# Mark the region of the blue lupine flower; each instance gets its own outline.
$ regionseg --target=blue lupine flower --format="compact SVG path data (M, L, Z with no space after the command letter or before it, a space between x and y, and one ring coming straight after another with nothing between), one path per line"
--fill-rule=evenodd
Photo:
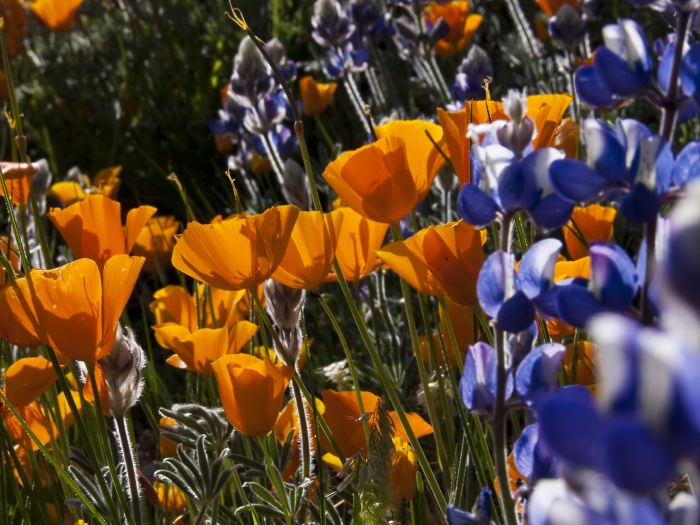
M644 327L616 314L607 314L595 318L590 325L590 336L598 345L600 379L597 407L588 391L581 387L567 387L556 391L538 405L537 410L540 435L549 451L571 468L591 469L604 474L617 486L633 494L647 494L661 487L672 475L678 462L686 459L697 461L700 447L700 356L680 339L656 329Z
M286 82L292 83L296 79L297 69L296 63L292 60L287 58L286 51L283 45L279 39L275 37L265 44L266 49L271 58L275 63Z
M690 12L700 10L700 0L628 0L629 3L635 6L644 7L649 7L658 11L667 12L672 11L676 9Z
M284 161L298 151L298 141L295 134L291 131L289 127L283 124L277 124L267 133L272 145L280 156ZM253 140L253 144L257 152L262 155L267 156L266 146L263 139L259 136L255 136Z
M515 259L513 255L502 251L496 251L487 258L483 265L477 280L477 295L481 306L485 313L497 321L499 325L508 332L517 333L527 329L535 320L535 306L548 316L556 315L556 303L551 300L551 294L556 287L554 283L554 268L562 243L556 239L545 239L532 245L522 258L518 273L515 272Z
M652 66L645 36L640 26L634 20L624 19L615 24L607 25L603 28L603 37L605 45L596 50L593 64L580 67L575 74L576 91L583 101L594 107L608 107L616 104L624 98L637 95L650 88L652 77Z
M478 342L470 347L465 360L464 371L460 383L460 393L465 406L470 410L490 414L496 401L497 383L497 357L495 349L486 343ZM506 400L511 396L513 389L512 376L509 375L506 387Z
M520 363L515 374L515 390L521 399L531 406L548 394L556 387L559 373L566 349L563 345L554 343L542 345L532 350Z
M570 159L556 160L551 164L549 178L554 191L563 199L570 202L589 202L606 198L620 200L621 210L628 220L637 223L647 222L655 217L661 204L661 199L673 183L674 157L669 145L660 137L654 134L644 125L634 119L618 119L616 129L599 119L586 119L583 126L587 147L587 163ZM680 179L684 170L681 166L677 172ZM687 166L687 159L682 163ZM692 154L692 147L688 154Z
M491 499L493 498L493 492L488 488L482 488L475 503L473 512L467 512L457 508L451 504L447 506L446 513L447 521L448 525L487 525L491 523L492 511Z
M550 296L550 300L554 303L558 317L574 327L583 327L596 314L608 311L623 313L630 307L639 288L639 282L635 266L625 251L614 243L594 242L589 249L591 263L590 280L576 279L571 283L561 282Z
M266 134L285 119L287 112L287 105L286 98L283 93L279 92L267 95L259 100L255 106L247 109L244 119L244 125L248 131L257 135L262 135Z
M366 39L377 41L386 39L392 37L395 32L389 13L383 13L377 3L373 0L352 0L348 5L348 10L355 26L355 30L352 37L355 45L359 47L363 45Z
M348 71L360 71L365 67L368 61L368 51L364 48L355 48L351 43L347 43L346 45L329 50L324 66L324 70L329 77L335 79L342 78Z
M477 45L472 45L467 55L459 66L453 85L453 94L455 101L463 103L469 99L482 100L486 98L484 86L484 82L487 77L493 76L493 67L490 59L488 55L482 48Z
M524 428L513 448L514 463L519 473L527 479L528 485L533 486L538 480L553 477L555 473L553 457L539 437L539 428L536 422Z
M697 105L700 106L700 44L696 44L689 49L685 54L681 66L680 78L682 91L690 97L692 97Z
M635 497L618 490L599 475L589 475L578 478L570 485L562 479L544 480L538 483L528 500L527 515L529 525L554 525L565 524L588 525L662 525L666 523L661 511L653 501ZM679 518L687 517L687 514L678 513L673 516ZM670 521L667 523L687 523L684 521Z
M247 108L254 108L262 99L273 91L275 83L271 68L253 42L247 35L241 41L234 62L233 72L230 83L230 96L240 105Z
M548 30L553 42L565 49L572 50L579 44L585 35L586 31L586 26L579 12L570 5L565 3L553 17L551 17L548 23Z
M321 47L334 48L343 47L350 37L355 28L337 0L317 0L314 6L314 13L312 17L311 22L313 28L312 37Z

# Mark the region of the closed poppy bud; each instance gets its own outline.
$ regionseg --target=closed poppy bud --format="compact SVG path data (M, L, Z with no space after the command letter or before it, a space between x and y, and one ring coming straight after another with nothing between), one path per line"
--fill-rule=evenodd
M431 295L446 295L457 304L466 305L476 304L476 282L484 257L480 234L474 227L462 221L436 226L432 226L418 232L405 241L394 242L377 251L377 255L394 271L415 288L423 293Z
M612 238L614 222L618 211L614 208L602 206L597 204L593 204L584 208L575 207L572 215L572 219L563 230L564 238L568 253L571 259L580 259L588 256L588 247L583 244L578 236L583 236L589 246L594 241L608 241Z
M175 268L196 279L223 290L238 290L255 288L270 277L282 260L299 212L298 208L290 205L273 207L258 215L241 214L214 224L189 223L186 230L178 240L173 251L172 262Z
M483 16L476 14L469 14L469 1L456 1L440 2L436 1L427 5L424 11L424 20L429 27L435 26L442 20L448 27L447 34L435 42L435 52L444 56L453 56L464 48L470 40L483 21Z
M139 255L146 258L144 265L144 271L153 274L157 273L158 269L165 270L168 266L173 248L175 244L174 236L180 228L180 222L171 216L164 216L151 218L137 236L132 252L135 255Z
M273 429L280 410L284 394L292 374L292 368L274 366L268 358L262 360L247 354L235 354L221 357L212 364L213 370L226 417L235 429L248 436L263 436Z
M28 203L33 178L37 171L37 167L33 164L26 163L0 162L0 165L8 192L10 198L13 204L19 205ZM0 197L5 196L0 186Z
M121 204L101 195L93 195L64 209L53 208L46 214L59 231L76 258L88 258L96 261L101 268L110 257L119 254L130 254L139 234L147 222L156 211L156 207L142 206L129 210L126 219L126 225L122 227Z
M389 225L368 219L359 214L348 207L340 207L332 212L333 228L337 241L335 256L337 261L346 280L352 282L358 281L373 272L381 262L375 252L383 245ZM328 276L328 280L333 280L337 278L334 272Z
M394 503L398 505L403 501L411 501L415 495L416 489L416 477L418 466L416 455L411 446L400 437L394 437L393 440L395 451L392 458L389 473L389 480L392 496Z
M0 292L0 311L6 298L11 306L9 315L21 325L34 326L38 337L45 343L50 345L58 352L72 359L94 363L109 353L116 338L117 323L128 300L143 263L143 258L118 255L106 261L102 274L92 259L80 259L53 270L31 270L31 277L34 294L33 298L28 292L27 277L23 277Z
M328 83L320 83L310 76L305 76L299 80L300 93L303 104L303 111L306 116L316 116L324 112L332 101L338 85L334 82Z
M298 215L283 257L279 265L272 275L273 279L291 288L304 289L315 289L326 280L333 260L337 242L331 221L331 215L316 211L301 211Z
M45 24L54 32L60 33L68 31L72 25L78 10L82 4L84 0L34 0L28 4L28 8Z
M143 369L146 365L146 358L143 350L136 340L132 330L126 327L122 329L109 355L100 361L103 375L109 396L109 403L113 416L122 416L139 401L143 388Z
M25 406L35 400L51 386L57 379L56 374L50 362L46 359L42 357L26 357L18 360L8 367L5 377L5 394L10 403L17 407Z

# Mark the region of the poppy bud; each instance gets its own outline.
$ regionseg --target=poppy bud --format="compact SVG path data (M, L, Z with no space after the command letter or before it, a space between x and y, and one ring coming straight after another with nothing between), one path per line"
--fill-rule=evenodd
M109 404L113 415L121 416L138 402L142 392L144 382L142 372L146 364L146 360L143 350L137 342L131 329L125 327L120 329L115 343L109 355L100 361L105 382L108 388L109 398Z

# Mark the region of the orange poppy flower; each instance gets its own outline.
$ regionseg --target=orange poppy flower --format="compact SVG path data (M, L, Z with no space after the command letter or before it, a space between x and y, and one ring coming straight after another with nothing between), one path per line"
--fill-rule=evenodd
M214 224L189 223L185 231L176 243L172 257L174 267L189 276L223 290L238 290L255 288L269 278L280 263L287 247L299 210L294 205L274 206L259 215L241 214Z
M565 118L560 122L556 128L551 146L564 152L567 158L576 158L578 153L579 133L579 126L576 122L569 118Z
M159 448L161 457L171 457L176 455L177 449L177 443L168 438L164 436L162 429L160 432L159 444ZM174 427L178 424L175 419L167 417L161 417L159 421L160 426Z
M151 206L142 206L130 210L126 217L126 226L122 227L121 212L121 203L100 195L93 195L64 209L53 208L46 214L59 231L76 258L88 258L96 261L101 269L109 258L115 255L130 253L142 228L157 210Z
M298 216L293 228L291 236L285 252L279 265L271 277L275 280L289 287L299 289L315 289L326 280L332 264L337 243L335 235L331 235L337 222L342 227L342 215L335 211L327 214L315 211L301 211Z
M144 267L145 272L153 274L157 273L158 269L166 269L175 243L174 236L179 229L181 223L172 216L152 217L146 224L138 235L133 247L132 254L137 255L144 256L146 260Z
M178 368L183 368L201 374L210 374L212 370L212 363L223 355L237 353L243 346L249 342L258 329L257 325L246 321L241 321L230 326L224 326L220 328L202 328L191 332L183 326L173 323L167 323L153 327L159 341L164 342L163 346L174 351L175 355L168 358L167 363Z
M109 398L109 388L106 382L101 365L97 363L94 370L95 380L97 387L97 392L99 399L101 412L105 416L112 416ZM88 404L95 404L95 395L92 383L92 378L88 375L87 375L82 389L83 397Z
M54 32L62 33L67 31L72 25L78 10L82 4L84 0L33 0L27 6L36 16Z
M19 52L22 46L22 41L24 34L24 30L26 23L26 15L22 3L18 0L5 0L0 3L0 15L4 20L4 36L7 49L9 55L14 56Z
M46 359L42 357L26 357L18 360L8 367L5 377L5 393L9 401L16 407L20 407L25 406L35 400L49 388L57 379L56 374L50 362Z
M588 249L574 232L578 229L588 244L594 241L608 241L612 238L613 232L613 227L617 212L616 208L602 206L598 204L594 204L583 208L579 207L574 208L572 215L572 219L563 229L564 238L569 256L573 259L579 259L588 256Z
M435 43L434 48L436 53L443 56L453 56L463 50L483 21L483 16L476 14L469 14L470 8L468 1L453 1L444 3L434 2L427 5L423 13L425 21L430 25L435 25L442 18L449 28L448 35Z
M476 280L484 258L480 234L474 227L461 220L438 226L431 226L418 232L405 241L394 242L377 251L377 256L395 272L420 292L431 295L446 295L453 301L462 305L476 305Z
M439 308L440 325L449 365L453 367L458 366L457 357L463 362L469 347L475 340L474 328L473 307L469 305L460 305L445 297L445 309L441 304ZM421 357L425 363L430 361L430 346L426 335L419 337ZM438 334L434 333L433 338L434 347L437 351L438 366L445 366L445 359L442 351L440 338ZM448 316L457 340L458 349L456 353L448 332L447 321Z
M535 122L537 133L533 141L534 148L554 146L558 128L565 113L573 100L572 96L568 94L541 94L539 95L532 95L527 97L527 109L526 114Z
M445 162L426 134L427 130L439 145L444 140L441 128L434 124L422 121L395 121L375 128L378 140L370 144L342 154L327 166L323 176L345 204L365 217L378 222L387 223L398 222L425 198L437 172Z
M577 361L575 383L585 386L591 386L596 384L596 374L595 363L596 359L597 345L588 341L578 341ZM573 342L566 346L566 351L563 364L566 377L571 377L573 370L573 361L575 350Z
M283 396L293 372L290 368L284 366L280 367L274 366L268 358L262 359L246 354L230 354L217 359L212 365L225 415L235 429L248 436L263 436L273 429L282 404Z
M27 424L41 444L45 446L49 444L57 435L57 430L56 426L45 414L40 403L34 401L26 405L19 407L15 407L16 411ZM27 433L11 411L7 408L3 406L2 415L5 426L12 440L26 450L30 450L37 451L39 448Z
M366 450L367 444L365 438L361 417L369 417L369 425L373 426L378 424L374 415L381 400L378 396L370 392L362 391L361 396L365 415L361 414L355 391L346 391L322 390L320 394L325 407L324 418L330 429L343 455L349 457ZM423 437L433 432L432 428L418 413L407 413L408 422L417 438ZM394 425L394 435L408 442L408 437L396 411L390 411L388 415ZM320 435L319 438L324 449L331 451L333 450L324 435Z
M172 515L184 512L186 508L187 500L184 492L175 485L159 481L154 481L153 485L161 511L167 515Z
M16 275L20 270L20 264L19 255L16 246L12 243L9 242L8 236L0 236L0 249L12 268ZM0 264L0 287L10 280L10 276L7 273L4 265Z
M48 192L48 197L56 200L63 206L67 206L84 199L89 195L98 194L102 195L111 199L116 199L121 182L120 175L122 170L122 166L111 166L103 169L99 171L92 182L88 176L83 175L81 181L77 182L73 180L66 181L62 181L52 184Z
M339 207L331 213L334 232L337 238L335 256L346 280L350 282L358 281L371 273L379 266L380 262L375 253L383 245L389 225L385 223L376 222L366 218L347 207ZM337 279L335 273L331 272L327 279L332 281Z
M37 316L26 279L21 278L0 288L0 337L20 347L36 348L42 341L38 334L39 330Z
M315 116L319 115L325 111L332 101L338 85L334 82L326 83L320 83L310 76L304 76L299 81L299 85L301 97L303 104L303 111L306 116Z
M155 318L156 324L175 323L184 327L191 332L197 329L198 325L196 302L193 296L182 286L170 285L156 291L153 295L154 300L150 303L149 307ZM164 344L159 341L162 347Z
M2 171L10 198L13 204L18 205L28 204L33 177L37 172L36 165L28 163L0 162L0 168ZM0 197L4 197L4 193L0 185Z
M403 501L411 501L415 495L416 489L416 475L418 468L417 458L413 449L408 442L399 437L394 437L393 440L395 450L391 462L389 473L389 484L391 489L392 499L397 506Z
M72 359L93 362L105 356L110 352L115 340L118 320L128 300L143 263L143 258L118 255L106 261L102 274L92 259L80 259L53 270L32 270L29 277L23 277L0 291L0 312L5 313L18 325L31 335L50 345L58 352ZM30 291L28 278L32 281L34 296Z
M534 0L538 5L548 16L552 16L556 15L563 5L567 4L571 6L572 8L577 9L579 8L579 0Z

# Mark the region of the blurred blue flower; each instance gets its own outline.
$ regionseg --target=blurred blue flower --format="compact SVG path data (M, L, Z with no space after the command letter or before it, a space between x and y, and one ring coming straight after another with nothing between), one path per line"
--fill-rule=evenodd
M491 522L492 512L491 500L493 497L493 492L488 488L482 488L474 505L473 512L468 512L457 508L451 504L447 506L446 513L447 521L448 525L487 525Z
M656 216L664 196L671 186L680 186L700 174L700 166L691 162L697 155L697 146L692 143L686 147L675 161L670 146L660 137L652 133L644 124L632 119L618 119L615 129L604 121L588 118L584 123L583 129L587 148L587 163L571 159L556 160L551 165L549 175L551 184L557 194L566 201L587 203L605 198L620 201L621 212L629 220L636 223L647 222Z
M477 45L472 45L468 53L459 66L453 85L453 94L455 101L462 103L462 104L468 100L482 100L486 98L484 86L484 82L487 77L493 76L493 67L490 59L488 55L482 48Z
M652 78L652 65L645 36L640 26L634 20L624 19L615 24L606 25L603 29L603 37L605 45L598 48L595 53L593 64L580 67L575 74L576 91L582 100L593 107L610 107L627 97L638 95L650 87Z

